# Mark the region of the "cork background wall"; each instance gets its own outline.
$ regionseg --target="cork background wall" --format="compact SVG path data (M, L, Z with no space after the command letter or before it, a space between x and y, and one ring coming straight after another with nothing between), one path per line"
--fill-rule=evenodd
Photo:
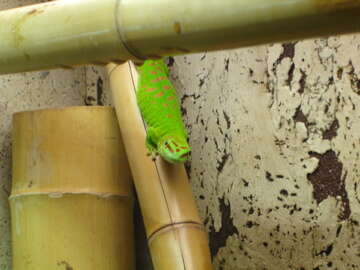
M209 232L211 248L216 270L255 269L296 269L301 270L338 269L360 269L360 211L359 182L360 126L360 66L359 35L346 36L270 45L237 50L177 57L171 61L173 80L179 90L184 114L193 147L192 159L187 167L202 217Z
M193 149L191 161L186 166L202 218L209 233L210 245L216 270L266 270L292 269L297 270L348 269L360 269L360 182L359 178L360 132L360 35L348 35L343 36L263 46L220 52L200 54L170 58L171 77L178 90L185 122L189 131ZM111 104L107 80L103 68L82 67L72 70L55 70L0 76L0 269L11 270L11 260L8 205L7 200L11 185L11 118L13 113L24 110L79 105L106 105ZM0 0L0 10L41 1Z

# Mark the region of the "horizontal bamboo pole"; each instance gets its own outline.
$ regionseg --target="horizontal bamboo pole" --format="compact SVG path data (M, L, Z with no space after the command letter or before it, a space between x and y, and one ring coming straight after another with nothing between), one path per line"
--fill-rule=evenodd
M75 65L88 64L100 64L112 61L117 62L130 57L119 36L116 22L117 18L116 8L117 0L61 0L7 10L0 12L0 73L9 73L32 70L55 68L70 68Z
M355 32L360 30L360 0L221 0L101 0L59 0L0 12L0 74L60 67L65 68L85 64L101 64L111 62L122 62L128 60L138 60L163 56L234 48L288 40Z
M130 172L124 151L114 109L107 107L72 107L64 109L42 110L15 114L13 122L13 184L10 198L13 254L13 270L85 269L90 270L104 269L109 270L134 270L133 229L132 213L133 201Z
M136 69L129 62L118 66L111 64L107 66L110 78L110 85L122 136L124 143L139 200L147 235L151 255L155 270L208 270L212 269L207 235L200 219L195 202L184 166L169 164L158 157L155 163L147 154L147 150L145 146L145 140L146 132L143 121L137 107L135 87L137 79Z

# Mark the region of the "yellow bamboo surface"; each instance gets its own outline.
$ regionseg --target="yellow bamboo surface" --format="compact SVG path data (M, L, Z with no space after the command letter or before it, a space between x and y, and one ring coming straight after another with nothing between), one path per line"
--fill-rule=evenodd
M111 61L119 61L130 57L119 36L116 21L116 12L117 0L59 0L2 11L0 11L0 73L7 73L38 69L59 68L70 68L75 65L88 64L105 64Z
M355 32L360 31L360 23L357 19L360 14L360 1L356 0L198 0L86 0L59 0L0 12L0 74L51 68L68 68L75 65L88 64L104 64L110 61L119 63L128 60L139 60L177 54L185 54L206 51L220 50L290 40Z
M121 131L140 203L152 259L156 270L206 270L212 269L207 235L199 217L192 191L183 165L172 165L159 158L154 162L146 155L145 140L146 133L143 121L137 107L135 89L137 74L134 66L129 63L121 65L108 64L108 68L113 98Z
M13 119L13 182L10 200L12 228L13 256L13 270L52 270L59 269L75 270L79 269L94 270L134 270L133 233L133 198L128 163L124 152L114 109L107 107L71 107L64 109L53 109L16 113Z

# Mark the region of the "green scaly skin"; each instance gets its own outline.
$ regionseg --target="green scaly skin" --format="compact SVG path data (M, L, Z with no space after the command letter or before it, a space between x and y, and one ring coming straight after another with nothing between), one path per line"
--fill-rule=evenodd
M188 136L182 120L180 106L176 92L168 77L169 73L168 68L163 60L147 60L138 69L140 77L137 92L137 102L143 117L147 125L147 129L146 146L152 156L160 155L162 158L171 163L181 163L187 161L190 152L190 148L187 140Z

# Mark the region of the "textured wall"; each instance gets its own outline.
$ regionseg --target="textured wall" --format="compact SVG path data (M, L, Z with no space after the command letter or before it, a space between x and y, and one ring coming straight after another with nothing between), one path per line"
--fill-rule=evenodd
M201 214L208 228L216 270L263 269L273 270L286 269L309 270L332 269L360 269L360 199L359 190L360 100L360 36L344 36L230 51L178 57L170 61L173 80L179 91L184 115L191 137L193 147L192 160L187 167ZM0 76L0 269L10 270L9 221L7 198L10 188L10 137L12 113L22 110L73 105L105 105L109 103L109 95L106 78L102 69L90 67L69 71L57 70L4 76ZM0 9L40 1L0 1Z
M201 213L209 232L212 252L216 269L232 270L243 269L297 269L301 270L336 269L360 269L360 198L358 194L359 183L360 109L360 36L345 36L214 53L177 57L171 61L173 79L179 90L184 113L193 146L192 159L188 169Z

